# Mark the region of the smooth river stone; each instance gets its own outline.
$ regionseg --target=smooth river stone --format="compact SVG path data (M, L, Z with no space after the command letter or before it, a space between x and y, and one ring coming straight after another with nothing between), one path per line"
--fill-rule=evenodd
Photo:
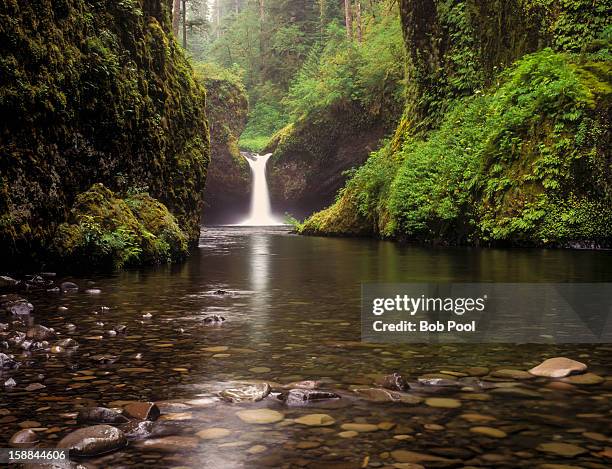
M149 420L154 421L159 418L161 413L159 407L155 403L151 402L134 402L126 405L123 410L124 414L130 417L143 420Z
M284 420L284 414L280 412L269 409L253 409L251 410L247 410L241 411L236 414L241 420L247 423L254 424L269 424L278 422Z
M168 436L168 437L146 440L139 443L139 446L148 449L171 453L176 453L182 450L193 449L197 448L200 443L200 439L194 437L174 436Z
M271 369L267 367L259 366L261 367L253 367L248 370L249 371L253 373L267 373L271 371Z
M303 425L312 426L328 426L332 425L336 422L330 415L324 414L309 414L296 419L295 418L295 422Z
M491 427L481 426L471 427L470 430L471 432L493 438L503 438L507 437L507 433L503 431Z
M379 430L379 426L371 424L351 423L346 423L341 425L341 429L348 431L356 431L360 433L369 432L374 432Z
M347 439L356 437L357 435L358 437L358 432L356 431L345 431L338 433L338 435L339 437Z
M445 408L449 409L461 407L461 403L459 400L450 398L429 398L425 400L425 405L436 408Z
M536 449L543 452L554 454L560 456L569 458L588 453L588 450L577 445L557 442L553 442L549 443L544 443L539 445Z
M128 443L125 434L120 430L114 427L107 425L96 425L77 430L67 435L57 444L57 448L69 450L70 455L87 457L107 453L122 448Z
M230 435L232 432L231 430L223 428L210 428L199 431L195 434L200 438L206 440L210 440L224 438Z
M396 461L400 463L410 463L417 464L422 462L427 463L436 463L449 465L461 463L461 460L455 460L427 454L415 452L407 450L396 450L391 452L391 457Z
M563 378L574 373L581 373L587 370L587 365L583 363L563 357L554 357L556 358L547 359L539 365L529 370L529 373L536 376L554 378Z
M39 440L39 439L36 433L30 429L25 429L17 432L11 437L9 441L9 446L18 448L34 446Z
M117 424L126 423L129 421L126 417L116 410L102 407L93 407L80 410L77 416L77 423L96 423Z
M225 389L218 394L223 399L229 402L233 402L237 403L242 402L256 402L260 401L269 395L271 391L271 386L267 383L257 383L253 384L245 383L243 386Z
M354 389L354 392L358 394L361 397L369 401L376 402L400 402L408 404L418 404L422 402L422 398L410 394L378 388L363 388L359 389Z
M578 385L596 385L605 382L605 379L602 377L593 373L586 373L581 375L572 375L562 379L562 381L568 383Z
M506 369L498 370L491 373L492 378L493 377L505 379L513 379L517 380L532 379L535 377L528 372L522 370Z

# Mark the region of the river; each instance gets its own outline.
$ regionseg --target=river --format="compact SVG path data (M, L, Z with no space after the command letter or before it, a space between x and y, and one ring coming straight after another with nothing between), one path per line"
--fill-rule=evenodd
M163 412L147 439L133 439L125 449L94 459L91 467L133 466L213 468L300 467L387 467L414 459L406 450L444 459L421 463L428 467L467 465L514 465L519 459L527 466L568 461L564 457L537 449L543 443L562 441L587 449L579 461L601 463L608 436L596 436L609 432L611 381L591 386L553 386L545 379L523 381L491 378L495 390L469 385L417 388L414 396L451 398L458 408L440 408L420 403L370 401L359 396L353 389L373 387L383 375L400 371L410 382L445 371L450 380L476 374L473 367L528 369L548 357L560 355L584 361L597 375L610 376L612 345L380 345L360 343L360 286L362 282L430 282L474 281L491 282L544 281L602 282L612 280L612 252L548 250L438 249L405 246L373 240L301 237L289 233L287 228L204 227L198 248L183 265L123 271L112 275L70 279L82 287L80 292L63 294L32 291L26 295L36 308L30 321L54 328L62 338L75 338L80 347L68 353L32 352L21 357L21 368L3 373L2 382L13 377L17 385L2 391L0 419L4 447L11 434L23 427L34 427L46 447L76 427L75 412L88 405L119 407L132 400L155 400ZM291 381L318 380L322 389L339 393L342 398L301 407L288 407L272 394L260 402L236 404L219 400L216 393L239 382L259 380L271 383L274 393ZM251 425L238 417L240 410L268 408L282 413L282 421ZM334 420L323 426L310 426L294 421L308 414L326 414ZM492 437L470 431L476 425L499 428L505 436ZM226 318L221 325L206 325L203 318L215 314ZM200 438L196 433L209 428L224 429L210 439ZM355 432L341 427L346 423L369 424ZM109 335L120 324L128 327L124 333ZM85 294L83 288L100 288L101 294ZM29 391L25 387L36 382L46 387Z

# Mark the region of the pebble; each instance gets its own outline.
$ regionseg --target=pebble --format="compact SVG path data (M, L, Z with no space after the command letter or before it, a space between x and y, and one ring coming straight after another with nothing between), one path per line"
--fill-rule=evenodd
M576 385L595 385L602 384L606 380L600 376L593 373L586 373L579 375L573 375L563 378L562 382L568 383Z
M61 440L56 446L61 449L69 449L70 455L86 457L105 453L119 449L123 447L128 443L124 433L120 430L114 427L107 425L95 425L97 426L86 427L70 433Z
M535 376L526 371L521 370L505 369L500 369L502 370L497 370L491 373L491 376L498 378L507 379L513 379L520 380L533 379Z
M587 368L586 364L563 357L554 357L546 360L539 365L529 370L529 373L536 376L554 378L563 378L575 373L583 373Z
M559 442L552 442L550 443L543 443L539 445L536 449L542 452L554 454L559 456L571 458L583 454L588 453L588 450L577 445Z
M232 432L231 430L223 428L210 428L199 431L195 434L202 439L207 440L220 439L229 436Z
M471 427L470 430L471 432L487 436L493 438L503 438L507 437L507 433L503 431L491 427L481 426Z
M259 366L261 367L257 367L249 368L248 372L249 371L253 373L267 373L271 371L271 369L267 367Z
M459 400L450 398L429 398L425 400L425 405L436 408L445 408L449 409L461 407L461 403Z
M295 419L296 423L309 426L313 426L317 427L334 425L335 421L330 415L324 414L309 414Z
M269 409L253 409L251 410L247 410L241 411L236 414L241 420L247 423L254 424L266 424L275 423L284 420L284 414L280 412Z
M157 420L160 416L160 410L158 406L152 402L133 402L125 406L123 410L124 414L130 417L143 420L148 420L153 421Z
M346 423L341 425L341 429L348 431L356 431L360 433L370 432L374 432L379 430L379 426L372 424L350 423Z
M349 438L353 438L357 436L359 432L355 431L351 430L352 431L345 431L338 433L338 435L339 437L348 439Z
M259 454L264 452L268 449L266 446L260 445L255 445L248 449L247 452L250 454Z
M36 433L30 429L24 429L17 432L10 438L9 443L10 446L19 448L22 447L28 447L33 446L38 443L39 439Z

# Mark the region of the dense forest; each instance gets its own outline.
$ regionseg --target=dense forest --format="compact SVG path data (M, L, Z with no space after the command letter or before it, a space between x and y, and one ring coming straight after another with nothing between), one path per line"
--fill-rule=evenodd
M3 121L0 193L0 238L6 258L73 259L92 255L101 264L123 265L181 259L197 236L202 209L207 222L222 222L249 204L249 168L240 150L273 153L267 171L274 208L306 221L295 226L303 234L364 235L430 243L495 245L604 246L610 244L612 186L610 144L610 1L574 0L421 1L413 0L201 0L94 2L75 1L17 3L6 0L0 10L2 47L0 112L15 118Z
M449 243L578 246L608 245L610 241L612 194L610 144L610 1L465 1L268 1L248 2L218 1L198 7L211 12L208 23L202 16L190 26L188 9L185 43L194 60L210 62L223 68L229 79L243 84L250 101L249 121L238 143L245 150L273 152L270 184L274 203L293 215L305 216L337 199L332 206L308 219L298 230L312 234L371 235L424 242Z

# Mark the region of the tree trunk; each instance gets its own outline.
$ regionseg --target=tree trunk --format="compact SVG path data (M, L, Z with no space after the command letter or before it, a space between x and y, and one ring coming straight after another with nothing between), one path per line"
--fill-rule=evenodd
M220 0L215 0L213 16L214 18L215 28L215 32L218 40L221 36L221 30L220 26L221 20L221 9Z
M260 79L263 83L266 72L266 48L265 25L265 0L259 0L259 8L260 30L260 56L261 64L260 75Z
M240 0L235 0L235 12L237 15L240 11Z
M356 25L358 41L361 44L363 39L362 22L361 0L356 0L355 10L356 12L356 19L357 27Z
M345 12L345 18L346 30L347 38L351 41L353 36L352 27L352 11L351 0L344 0Z
M187 50L187 34L186 13L186 0L182 0L182 23L183 48Z
M179 33L180 11L180 6L181 0L173 0L172 19L172 27L175 37L177 37L178 39Z

